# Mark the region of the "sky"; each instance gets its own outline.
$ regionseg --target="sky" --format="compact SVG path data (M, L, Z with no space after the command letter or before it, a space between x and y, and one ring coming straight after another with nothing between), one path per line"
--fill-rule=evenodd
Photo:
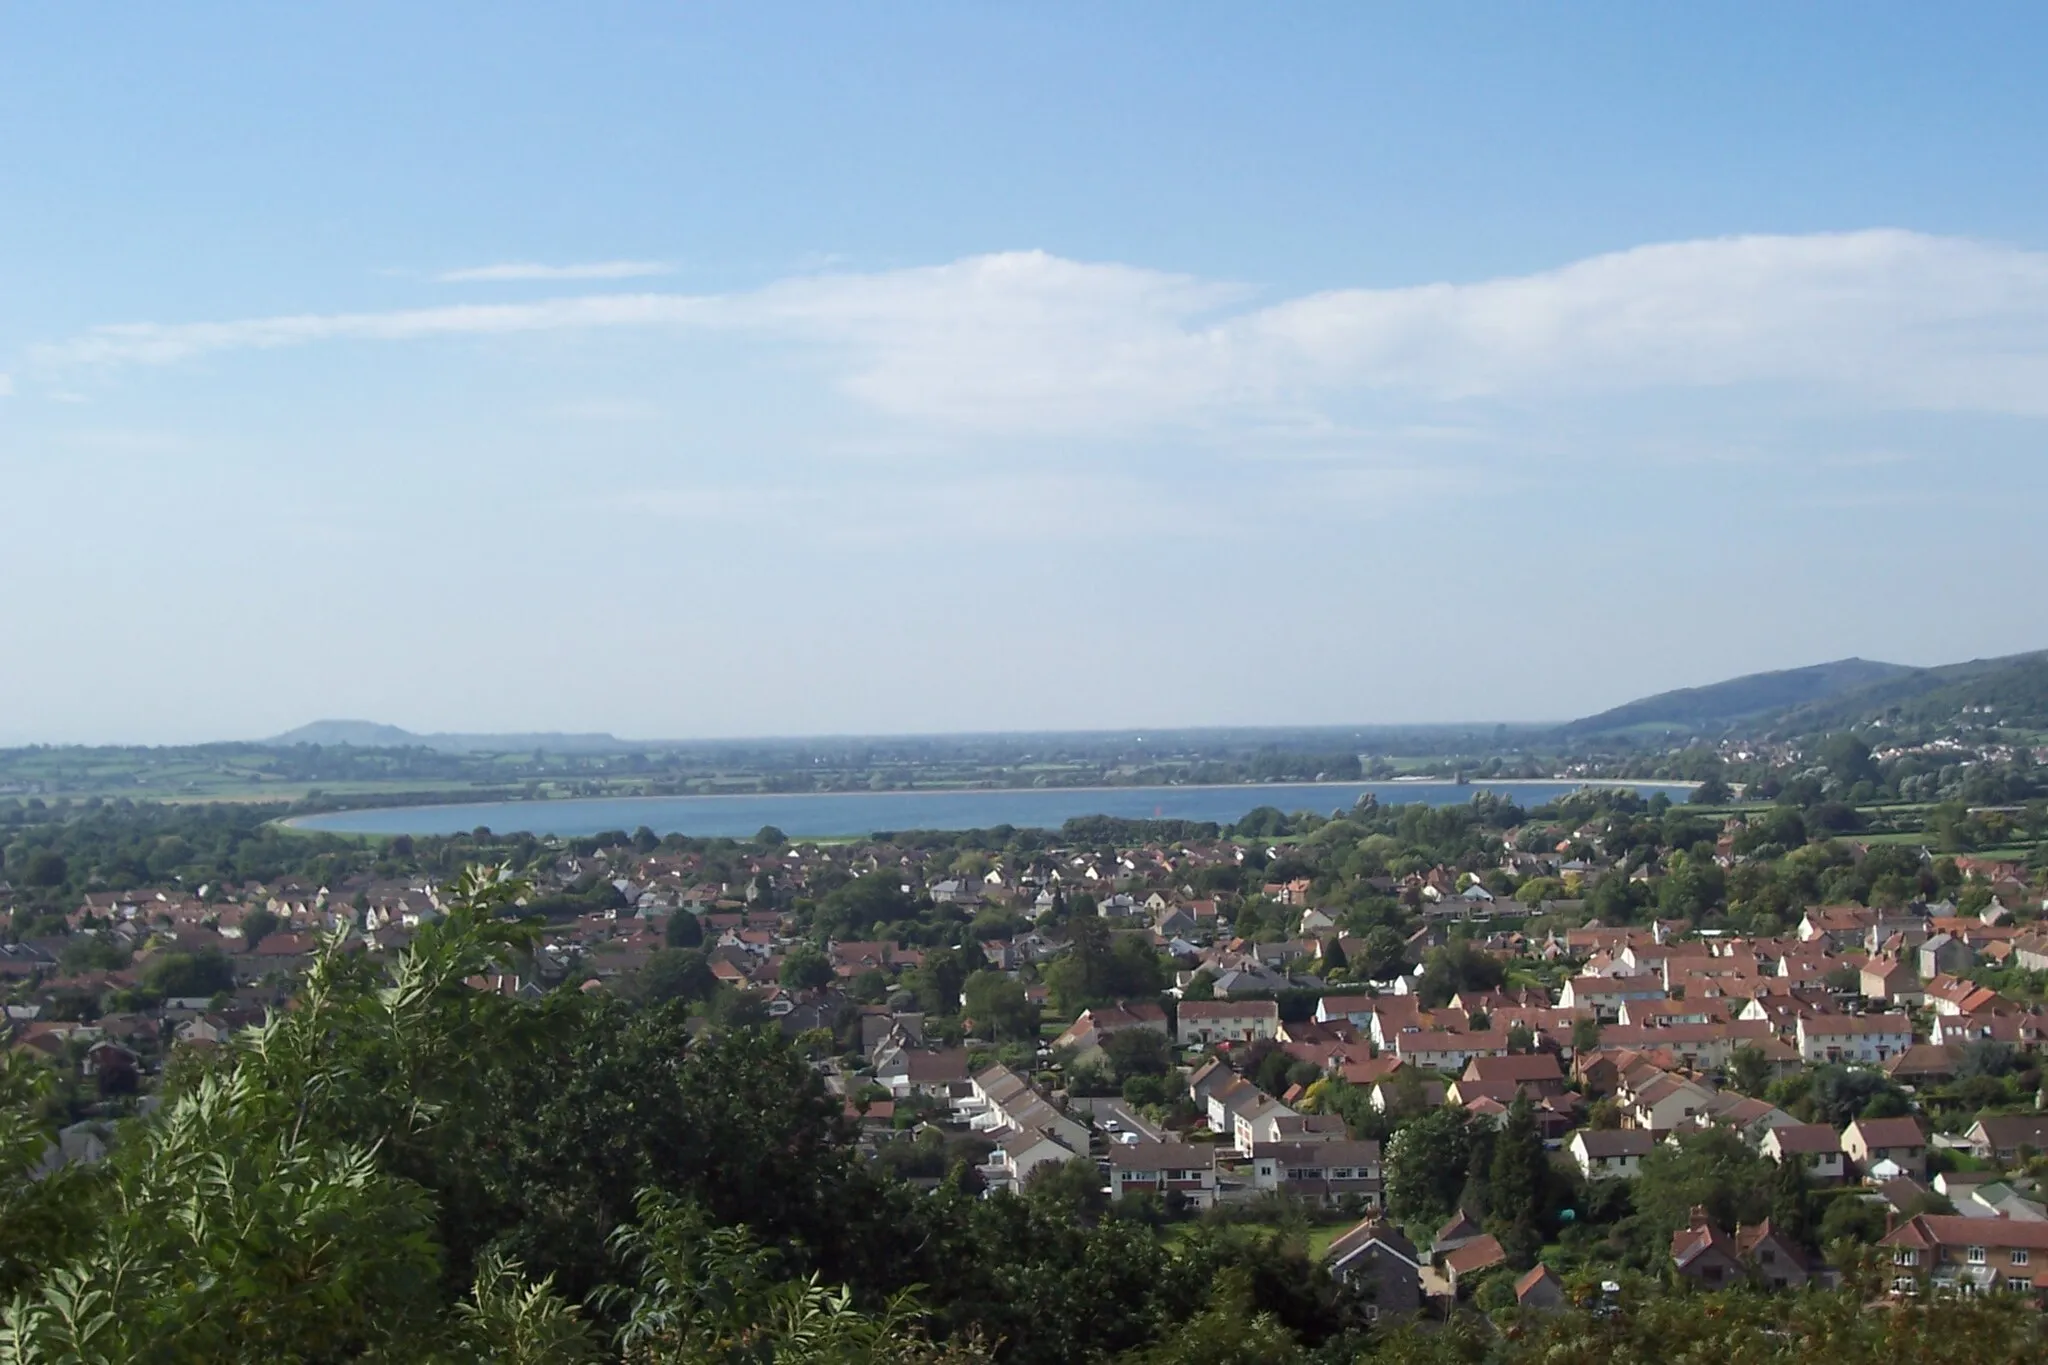
M0 6L0 744L256 739L319 717L369 718L422 731L597 730L642 737L1565 719L1659 690L1853 655L1921 665L2047 647L2048 367L2048 10L2036 5L639 5Z

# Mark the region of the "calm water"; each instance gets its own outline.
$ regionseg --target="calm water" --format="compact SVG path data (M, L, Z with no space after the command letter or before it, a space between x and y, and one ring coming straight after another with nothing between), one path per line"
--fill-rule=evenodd
M569 799L385 808L327 813L294 820L303 829L356 834L448 834L486 827L499 833L526 832L570 837L645 825L662 834L744 838L771 824L794 837L861 835L882 830L985 828L1004 825L1055 829L1072 817L1095 815L1232 823L1260 806L1325 813L1353 806L1363 793L1373 792L1383 804L1463 804L1481 790L1495 790L1527 808L1579 789L1579 783L1545 782L1458 785L1450 782L1369 782L1170 787ZM1639 783L1638 790L1665 789L1678 801L1688 789L1678 784Z

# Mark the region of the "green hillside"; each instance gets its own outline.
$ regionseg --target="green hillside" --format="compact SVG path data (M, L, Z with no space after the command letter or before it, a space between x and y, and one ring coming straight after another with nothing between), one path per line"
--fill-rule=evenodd
M1833 699L1876 684L1908 677L1920 672L1905 666L1851 658L1801 668L1748 675L1706 686L1676 690L1640 699L1568 724L1563 733L1576 738L1651 728L1717 733L1738 722Z
M1769 728L1776 733L1795 734L1852 728L1881 721L1894 728L1939 729L1961 726L2035 731L2048 729L2048 651L1922 669L1840 694L1789 708L1769 718Z

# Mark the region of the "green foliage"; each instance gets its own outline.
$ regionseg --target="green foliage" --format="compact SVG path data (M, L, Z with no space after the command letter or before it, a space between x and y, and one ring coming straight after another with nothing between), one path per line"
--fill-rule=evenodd
M1475 1136L1471 1123L1461 1111L1447 1106L1428 1111L1403 1125L1386 1146L1383 1159L1386 1207L1393 1219L1409 1227L1430 1232L1454 1211L1467 1177L1467 1169Z
M207 952L202 954L164 953L150 958L143 972L143 983L151 990L167 998L210 998L219 992L232 990L236 982L232 963L218 952Z

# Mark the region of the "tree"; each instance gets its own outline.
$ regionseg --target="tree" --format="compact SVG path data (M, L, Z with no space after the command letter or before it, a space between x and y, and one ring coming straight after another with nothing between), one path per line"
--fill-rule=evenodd
M704 936L702 922L694 912L679 908L669 916L664 932L664 939L668 946L676 948L695 948L701 946Z
M1571 1034L1572 1047L1575 1057L1595 1050L1600 1046L1601 1025L1597 1017L1589 1015L1574 1019Z
M910 980L922 1008L932 1015L951 1017L960 1012L964 984L969 974L967 962L959 950L951 948L928 949L922 963L912 974Z
M1736 1047L1731 1054L1728 1069L1728 1083L1737 1093L1752 1097L1761 1097L1769 1086L1773 1070L1772 1065L1763 1050L1749 1043Z
M1135 1076L1160 1076L1166 1074L1172 1063L1171 1045L1164 1034L1149 1028L1138 1027L1119 1030L1103 1041L1102 1049L1120 1080Z
M835 979L832 965L821 950L811 944L803 943L792 947L785 956L779 970L778 980L784 986L798 990L814 990L822 987Z
M236 982L232 964L220 953L210 951L198 954L168 953L151 958L143 973L144 983L152 990L167 998L209 998L222 991L232 991Z
M678 1001L693 1003L709 1000L717 989L717 983L705 954L699 949L662 949L654 953L641 973L643 987L649 999L656 1002Z
M1450 1214L1465 1183L1473 1138L1466 1117L1455 1108L1441 1107L1423 1114L1400 1127L1386 1148L1384 1163L1385 1193L1388 1212L1402 1224L1431 1230Z
M1517 1271L1532 1266L1544 1243L1544 1218L1548 1210L1550 1173L1533 1109L1525 1095L1517 1095L1493 1144L1488 1187L1489 1223Z
M1812 1213L1812 1194L1804 1157L1789 1153L1780 1159L1772 1197L1770 1215L1773 1230L1810 1249L1814 1246L1815 1229Z
M63 885L68 880L69 870L67 859L61 854L54 851L44 850L31 854L24 868L23 879L28 886L39 888L50 888Z
M280 924L279 917L266 908L258 907L244 916L241 925L244 942L251 951L272 933L276 932Z
M787 837L782 830L773 825L765 825L754 835L754 842L761 847L778 848L787 844Z
M996 1041L1034 1040L1038 1037L1040 1010L1030 999L1022 983L1002 972L980 970L969 976L962 987L966 1013L979 1031Z

